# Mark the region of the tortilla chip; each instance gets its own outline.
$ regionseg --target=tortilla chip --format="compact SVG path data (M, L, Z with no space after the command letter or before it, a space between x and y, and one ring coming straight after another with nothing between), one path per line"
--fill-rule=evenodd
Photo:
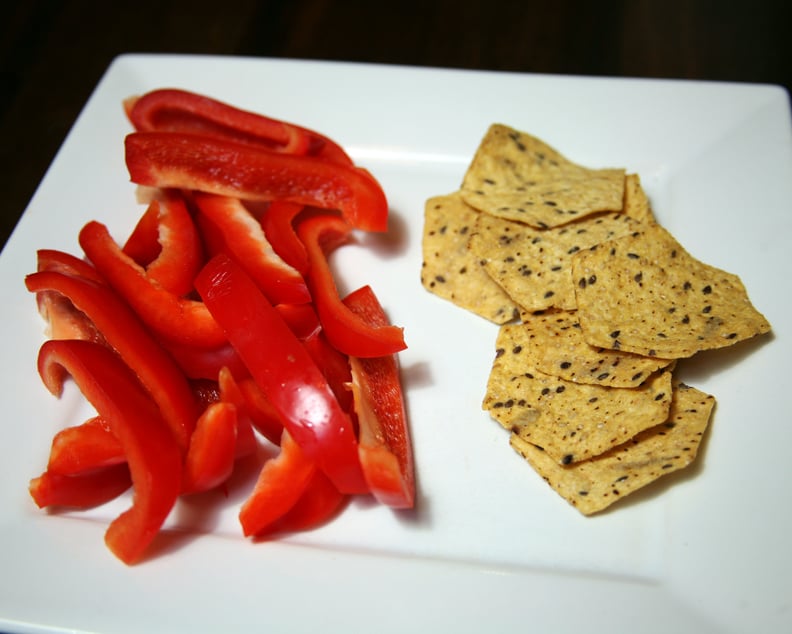
M656 221L648 198L641 184L640 178L638 174L627 174L625 178L624 205L623 213L641 222L650 223Z
M687 358L702 350L725 347L770 330L770 324L752 305L741 281L737 276L700 262L687 253L668 231L652 223L639 232L601 244L574 256L572 264L580 324L586 341L591 345L669 359Z
M474 207L498 217L519 221L538 228L554 227L596 212L609 211L621 211L623 204L625 171L621 169L589 169L573 163L539 139L501 124L492 124L483 138L463 179L462 188L463 199Z
M619 213L607 213L588 216L581 220L551 229L540 230L524 224L480 213L468 247L481 262L485 270L508 294L519 305L529 311L539 311L554 307L569 310L576 308L575 290L571 262L574 254L601 242L632 233L640 228L640 222Z
M671 372L663 372L650 377L638 388L613 388L575 383L542 373L530 365L527 352L529 333L522 324L507 324L500 328L496 345L496 357L491 370L482 407L504 427L529 442L543 447L547 455L560 464L567 464L590 458L626 441L641 431L667 420L671 399Z
M501 324L514 319L518 312L517 306L483 269L477 258L468 248L469 235L480 213L464 203L460 195L456 193L430 198L426 203L422 246L423 250L423 264L421 274L421 281L424 287L434 294L497 324Z
M565 312L523 316L523 327L527 334L525 338L527 359L532 366L544 373L577 383L623 388L637 387L655 372L670 365L674 361L590 346L583 337L576 312Z
M674 388L669 416L666 422L641 433L626 443L596 458L567 466L561 466L547 453L514 433L509 440L513 448L531 464L555 491L586 516L604 509L637 490L664 476L687 466L694 461L715 404L715 397L683 384L676 384Z

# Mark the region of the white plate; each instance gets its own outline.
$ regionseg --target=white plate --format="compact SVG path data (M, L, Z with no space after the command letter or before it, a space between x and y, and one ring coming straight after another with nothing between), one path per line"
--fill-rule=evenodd
M24 631L168 632L297 631L525 631L640 631L644 632L787 631L792 623L792 515L789 511L792 433L788 378L792 347L788 334L792 176L789 104L785 91L769 86L482 73L378 66L231 58L132 55L117 58L89 100L2 254L3 400L0 501L0 629ZM243 487L208 513L183 502L173 514L152 558L132 569L121 565L103 546L106 523L126 506L124 500L85 514L51 515L37 510L26 492L28 480L43 468L53 432L90 414L78 393L69 389L60 403L44 390L33 365L44 331L22 277L35 268L35 250L44 246L79 253L76 238L82 223L99 218L122 240L141 212L123 164L122 138L129 129L120 106L124 97L162 86L186 87L234 104L313 127L339 140L383 182L392 208L392 231L340 251L337 262L348 288L371 282L395 322L404 326L410 347L402 356L421 492L416 513L395 513L361 499L332 524L314 532L270 544L243 540L235 520ZM479 409L497 328L425 292L419 282L423 204L427 197L455 190L487 125L497 121L534 133L577 162L593 166L622 166L640 173L661 222L699 259L741 275L755 304L774 325L775 335L684 364L686 381L717 396L718 404L699 463L594 518L584 518L558 496L509 448L507 435Z

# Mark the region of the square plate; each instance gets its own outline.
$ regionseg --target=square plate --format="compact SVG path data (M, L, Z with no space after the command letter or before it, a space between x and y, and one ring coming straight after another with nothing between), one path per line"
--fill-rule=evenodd
M792 516L788 507L792 410L785 380L792 348L788 334L792 175L789 101L784 90L771 86L510 74L303 61L129 54L114 61L82 112L1 255L4 401L0 522L0 628L7 631L192 632L354 630L401 631L418 626L427 631L615 631L640 621L642 632L781 631L792 626ZM241 474L235 488L209 508L181 501L156 543L154 556L136 567L123 567L103 545L104 528L129 503L123 499L86 513L47 514L36 509L27 492L27 482L44 468L53 431L91 414L79 394L68 388L60 402L48 395L35 372L35 360L44 329L22 277L35 269L35 249L46 247L80 253L76 235L86 220L101 219L121 241L142 212L124 166L122 138L130 129L120 106L123 98L164 86L184 87L249 109L318 129L339 141L383 182L392 210L391 231L338 251L336 262L347 290L371 282L394 322L404 326L410 348L401 355L413 435L420 493L416 512L400 513L358 499L338 520L316 531L273 542L252 543L242 538L235 516L252 474ZM742 276L754 303L776 328L771 336L684 362L682 378L719 399L706 441L696 465L632 496L599 516L585 518L555 494L508 445L508 435L480 409L498 328L425 292L419 283L423 205L428 196L455 191L488 124L498 121L537 135L581 165L625 167L640 174L659 219L696 258Z

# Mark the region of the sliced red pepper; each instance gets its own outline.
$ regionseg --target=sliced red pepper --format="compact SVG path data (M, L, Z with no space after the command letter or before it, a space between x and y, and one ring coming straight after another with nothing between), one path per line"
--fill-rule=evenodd
M297 304L309 302L311 298L303 277L295 268L285 262L276 252L268 240L260 223L242 203L238 198L201 193L195 193L194 200L200 213L208 223L210 230L215 236L222 237L223 251L237 262L259 286L273 304Z
M308 457L298 444L291 437L288 432L284 430L280 445L280 453L275 457L265 462L252 492L240 509L239 518L245 537L259 534L289 511L299 500L310 483L317 469L316 462Z
M300 241L293 224L295 219L304 209L303 205L276 200L271 202L260 217L260 222L267 238L277 253L289 264L302 274L306 274L308 270L308 260L304 245Z
M415 484L413 457L397 357L392 355L375 358L350 358L354 403L359 425L359 448L361 464L368 484L374 496L381 502L395 508L412 508L414 504ZM378 327L388 323L387 317L371 288L365 286L345 297L345 304L368 323Z
M219 254L209 261L196 280L196 289L239 353L255 380L277 412L284 426L310 459L315 460L340 490L345 493L359 493L367 490L360 467L354 428L351 419L341 408L323 374L280 315L245 272L228 257Z
M237 446L237 413L234 404L219 402L210 405L199 418L186 455L183 476L182 492L187 494L207 491L225 482L233 471Z
M101 505L119 496L132 486L132 481L127 463L122 463L80 474L66 475L52 472L48 470L32 480L29 485L29 492L39 508L62 507L85 509Z
M354 166L343 165L308 156L296 156L267 151L239 143L193 134L150 132L130 133L125 139L127 167L132 181L140 185L201 191L249 200L266 201L278 200L340 211L353 227L369 231L385 231L387 227L388 205L382 188L369 173Z
M133 230L128 237L122 248L123 252L144 268L160 254L162 247L159 241L160 210L158 201L154 200L150 202L145 211L141 216Z
M186 377L172 359L153 338L137 317L110 287L87 279L50 271L43 271L28 275L24 280L29 291L38 293L43 291L54 292L66 297L76 308L87 316L109 345L115 349L146 387L161 410L178 443L186 450L197 416L196 404Z
M173 193L161 192L158 199L152 201L142 219L147 223L146 216L156 212L157 244L159 248L154 258L145 263L144 267L149 278L166 290L176 295L186 295L193 290L193 280L204 261L203 249L199 233L182 197ZM122 250L134 260L139 261L128 252L136 248L141 250L139 257L143 255L143 245L130 244L136 235L134 231Z
M275 444L279 444L283 429L283 425L280 421L278 414L263 394L253 379L247 378L237 381L232 372L225 368L219 373L218 384L222 401L235 405L237 412L237 417L240 425L247 425L251 430L255 429L271 442Z
M228 342L213 348L206 348L180 344L168 341L161 341L162 345L170 354L188 378L193 379L205 379L216 380L219 372L223 367L227 367L233 372L234 376L242 377L248 374L246 367L236 351Z
M37 251L37 271L53 271L90 279L98 283L105 283L104 279L95 268L90 263L71 254L59 250L51 249L41 249Z
M301 128L252 112L243 110L203 95L177 89L158 89L126 101L124 105L128 117L137 131L149 131L192 132L263 146L270 149L297 154L306 154L311 148L311 139Z
M294 505L281 517L267 527L262 532L267 534L296 532L314 529L326 523L336 516L350 498L346 495L340 493L322 471L316 470L301 496Z
M56 433L52 441L47 471L54 474L73 475L124 462L126 461L123 446L113 434L107 421L98 416L92 418L81 424L65 428Z
M262 146L269 149L296 154L308 154L339 163L352 164L351 160L341 147L329 138L315 131L253 112L243 110L205 96L178 89L159 89L124 101L124 108L133 126L139 131L194 132Z
M181 453L172 434L162 419L159 409L140 385L136 378L115 353L101 345L83 341L47 341L41 347L38 360L39 372L44 383L51 393L60 396L65 378L70 375L86 398L109 424L112 431L123 446L132 479L134 492L132 506L112 521L106 532L105 541L112 552L128 565L140 559L172 509L181 488Z
M406 348L403 336L403 329L392 325L372 325L357 315L341 301L326 254L350 239L350 227L340 217L326 215L311 217L300 223L297 230L309 256L310 268L307 280L323 329L330 343L343 353L359 357L375 357L396 353Z
M161 338L176 343L207 348L219 347L226 342L226 337L203 303L176 295L148 277L145 270L123 252L110 235L107 226L92 220L84 226L79 235L80 244L89 259L97 269L132 308L142 321Z

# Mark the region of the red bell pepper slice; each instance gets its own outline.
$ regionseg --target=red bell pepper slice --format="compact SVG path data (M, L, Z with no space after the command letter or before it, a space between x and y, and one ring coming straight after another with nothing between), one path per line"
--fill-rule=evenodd
M359 448L361 464L368 484L373 494L380 502L395 508L413 508L415 495L415 480L412 450L397 357L392 355L375 358L350 358L354 403L359 425ZM365 286L345 297L344 302L351 310L371 324L380 326L388 323L387 317L371 288Z
M281 201L271 201L267 209L261 214L260 221L267 238L281 258L303 275L308 271L308 260L305 248L297 235L294 225L294 220L304 209L303 205Z
M254 144L278 151L296 154L308 154L339 163L352 164L351 160L341 147L329 138L315 131L253 112L243 110L203 95L176 89L159 89L125 100L124 108L130 121L138 131L192 132Z
M356 493L367 491L360 467L354 428L351 419L341 408L323 374L280 315L246 273L228 257L219 254L210 260L196 279L196 289L239 353L255 380L277 412L284 426L310 459L315 460L342 493Z
M139 378L159 407L180 446L186 449L197 417L197 407L192 392L185 376L172 359L154 339L129 307L107 286L87 279L50 271L43 271L28 275L25 279L26 287L32 292L55 292L67 298L76 308L87 316L106 341L123 359Z
M144 268L149 278L176 295L186 295L193 290L193 280L203 263L204 259L203 248L200 235L182 197L174 193L160 192L159 198L152 201L133 232L121 250ZM152 215L155 219L156 239L156 252L152 244L147 243L151 237L143 234L151 232Z
M387 227L388 205L383 189L368 172L356 167L334 163L308 156L296 156L273 152L230 141L192 134L151 132L136 132L125 137L126 163L132 181L140 185L201 191L249 200L266 201L278 200L329 209L338 209L355 228L370 231L385 231Z
M131 307L144 323L163 339L181 344L207 348L213 348L226 343L226 337L202 302L179 296L167 290L155 281L149 278L144 269L124 253L111 237L106 226L96 221L91 221L84 226L79 235L79 242L91 262Z
M314 529L328 522L340 512L350 497L339 492L328 478L320 470L316 470L301 496L294 505L282 516L265 528L260 534L270 534L296 532Z
M272 405L252 378L247 377L237 382L230 370L225 368L219 373L218 384L222 401L233 404L236 408L239 425L247 425L252 431L253 427L273 444L279 444L283 429L279 416Z
M278 255L268 240L260 223L242 203L239 199L202 193L196 193L193 197L201 215L208 223L210 234L222 238L223 252L236 261L259 286L273 304L297 304L310 302L311 297L302 275Z
M70 375L87 399L107 422L124 449L131 476L134 492L132 506L112 521L107 530L105 540L108 547L123 562L130 564L140 559L169 514L180 492L182 464L181 452L172 434L164 422L158 408L129 369L114 352L98 344L82 341L50 341L41 346L38 361L39 373L45 385L52 394L60 396L65 378Z
M113 434L107 421L98 416L92 418L81 424L62 429L53 437L47 469L51 473L65 475L73 475L124 462L126 461L123 446Z
M310 483L317 469L316 462L308 457L295 440L284 430L280 444L280 453L275 457L265 462L252 492L240 509L239 518L245 537L259 534L289 511L299 500Z
M234 404L219 402L209 406L199 418L185 458L182 487L182 493L188 494L207 491L225 482L233 471L237 448L237 413Z
M123 245L122 251L142 267L146 267L150 263L160 254L162 247L159 241L159 231L160 217L159 203L155 200L150 202L134 228Z
M235 376L247 376L247 369L235 349L228 342L213 348L206 348L180 344L163 340L161 343L189 379L203 379L216 380L219 372L224 367L228 367Z
M95 268L90 263L71 254L59 250L51 249L41 249L37 251L37 271L53 271L78 276L92 280L98 283L105 283L104 279Z
M200 133L236 141L261 145L269 149L298 154L307 154L312 143L310 137L300 128L281 121L252 112L243 110L206 96L179 89L157 89L139 97L126 100L124 107L130 121L137 131L159 131Z
M123 463L78 474L68 475L47 471L32 479L29 485L29 492L39 508L56 507L66 507L80 509L86 509L101 505L119 496L132 486L132 481L127 463Z
M403 329L392 325L372 325L357 315L341 301L326 254L350 239L350 228L343 219L335 216L323 215L306 219L298 225L297 232L306 248L310 264L310 269L307 280L323 329L330 343L343 353L359 357L374 357L397 353L406 348L403 336Z

